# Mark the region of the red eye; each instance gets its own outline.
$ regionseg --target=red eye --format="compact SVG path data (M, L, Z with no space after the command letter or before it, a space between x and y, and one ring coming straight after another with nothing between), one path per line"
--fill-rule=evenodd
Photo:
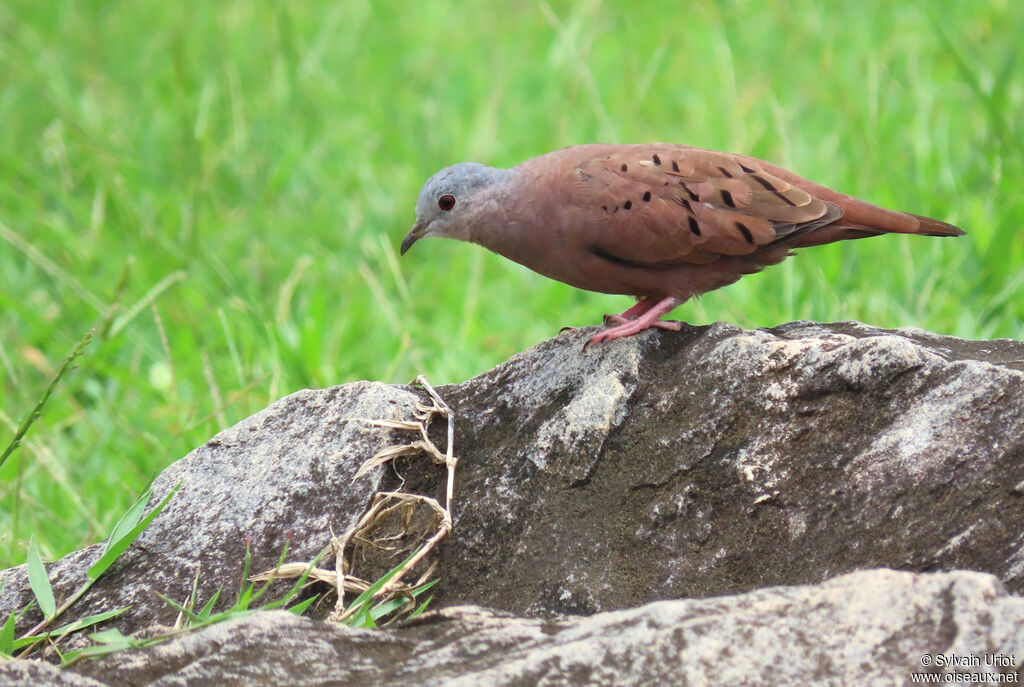
M442 211L450 211L454 207L456 200L454 196L449 194L446 194L441 196L438 200L438 205Z

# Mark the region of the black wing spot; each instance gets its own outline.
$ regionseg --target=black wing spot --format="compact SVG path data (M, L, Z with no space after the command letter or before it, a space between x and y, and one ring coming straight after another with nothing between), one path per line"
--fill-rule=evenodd
M756 172L757 171L746 166L741 163L738 163L741 168L745 173L752 174Z
M754 244L754 240L752 234L748 228L743 223L735 222L736 226L742 234L745 240L750 244Z
M625 163L623 163L620 168L622 172L627 172L628 170L628 165Z
M718 166L717 169L727 178L733 178L733 175L727 170L723 167Z
M628 200L622 205L623 209L627 210L631 209L632 205L632 204L631 200Z
M778 190L775 186L765 179L755 174L750 177L758 182L762 187L771 192L788 205L795 208L795 203L780 192Z
M722 200L728 207L735 208L736 206L733 200L732 195L728 190L722 190L721 192Z
M672 160L672 168L674 172L680 172L679 167L676 161Z
M673 199L688 211L692 213L693 211L689 201L682 197L677 197Z
M643 194L642 198L645 202L649 202L651 199L651 192L647 191Z
M660 157L656 154L654 154L652 158L653 163L657 166L661 166L661 161Z
M699 196L690 189L689 188L684 181L680 181L679 184L687 193L692 201L696 202L699 200Z
M699 226L699 225L695 218L691 216L689 219L689 229L694 235L698 236L702 235Z
M795 203L791 201L791 200L781 193L775 190L774 194L791 207L795 207Z

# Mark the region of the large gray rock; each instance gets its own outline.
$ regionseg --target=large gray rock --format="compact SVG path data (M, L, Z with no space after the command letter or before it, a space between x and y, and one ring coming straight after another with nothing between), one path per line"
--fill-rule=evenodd
M1024 346L1014 341L966 341L913 330L885 331L854 323L794 323L773 329L746 331L723 324L654 332L581 350L593 328L566 332L463 384L438 389L457 414L455 532L440 548L436 606L472 603L522 615L586 614L634 607L656 600L746 592L770 585L814 584L848 571L882 566L917 571L963 568L992 572L1014 593L1024 589ZM306 560L355 521L376 491L397 486L396 472L382 468L350 485L356 467L384 446L404 442L407 435L367 424L357 418L410 419L421 389L362 383L296 393L222 433L165 471L154 485L154 500L180 481L183 486L167 510L67 619L131 603L131 610L110 624L128 632L174 621L175 613L154 592L184 600L200 563L200 600L238 585L246 537L253 541L254 569L271 568L290 533L292 560ZM408 490L442 497L445 473L424 459L402 458L397 466ZM78 585L99 551L94 547L68 556L49 567L60 596ZM31 599L22 568L0 573L8 581L0 597L0 617ZM434 426L432 436L443 446L444 427ZM30 612L18 629L36 620Z
M247 539L252 547L252 572L273 568L287 542L291 560L310 560L328 540L331 529L340 534L353 525L380 485L381 469L353 484L354 473L365 459L390 443L390 436L350 417L404 419L414 411L416 395L398 388L362 382L324 390L298 392L226 430L166 469L155 481L151 503L156 504L175 484L182 483L177 495L108 573L63 617L65 621L129 605L131 609L109 625L129 633L158 624L172 624L178 612L157 597L157 591L182 603L188 596L198 572L198 604L202 604L223 586L225 603L233 601L242 573ZM101 555L101 545L95 545L54 562L48 570L58 601L82 584L88 567ZM0 619L32 600L24 565L0 573L8 581L0 596ZM18 627L25 630L41 618L32 612Z
M0 685L14 687L106 687L104 683L88 678L71 671L62 671L57 667L45 662L30 660L13 660L5 661L0 658Z
M143 651L125 652L75 669L110 686L262 684L289 685L563 685L710 685L759 687L766 685L891 685L912 683L911 673L958 673L1015 678L1024 652L1024 598L1008 596L994 577L977 573L917 574L878 570L850 574L817 586L766 589L730 597L701 600L658 602L627 610L549 620L509 617L475 607L454 607L394 631L356 630L298 618L285 612L267 612L222 624ZM957 660L968 665L950 670L947 665Z
M461 412L455 443L461 457L457 535L446 543L441 592L449 598L527 614L584 613L628 607L652 600L739 592L774 584L813 583L850 570L881 566L923 571L962 568L992 572L1016 593L1024 589L1024 346L1014 341L966 341L915 330L885 331L851 322L826 325L795 323L769 330L746 331L724 324L651 334L580 351L591 330L568 333L541 344L485 374L441 393ZM409 487L436 490L436 472Z

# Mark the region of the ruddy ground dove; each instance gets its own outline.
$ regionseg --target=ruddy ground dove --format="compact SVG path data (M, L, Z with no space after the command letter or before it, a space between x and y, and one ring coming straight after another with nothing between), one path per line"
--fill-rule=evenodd
M447 167L428 179L417 199L416 222L401 244L402 255L420 238L435 236L474 242L546 276L586 290L635 296L638 302L620 315L605 318L618 325L592 337L590 344L631 335L652 327L679 330L680 324L659 318L690 298L734 282L742 276L784 260L792 249L889 233L953 236L965 234L961 229L937 220L878 207L812 182L760 159L672 144L589 144L563 148L503 170L468 161Z

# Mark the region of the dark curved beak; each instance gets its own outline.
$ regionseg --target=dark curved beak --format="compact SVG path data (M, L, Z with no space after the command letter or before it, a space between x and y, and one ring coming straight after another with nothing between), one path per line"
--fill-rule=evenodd
M400 254L403 255L411 248L414 243L422 237L426 227L426 225L419 222L416 222L403 240L400 247Z

